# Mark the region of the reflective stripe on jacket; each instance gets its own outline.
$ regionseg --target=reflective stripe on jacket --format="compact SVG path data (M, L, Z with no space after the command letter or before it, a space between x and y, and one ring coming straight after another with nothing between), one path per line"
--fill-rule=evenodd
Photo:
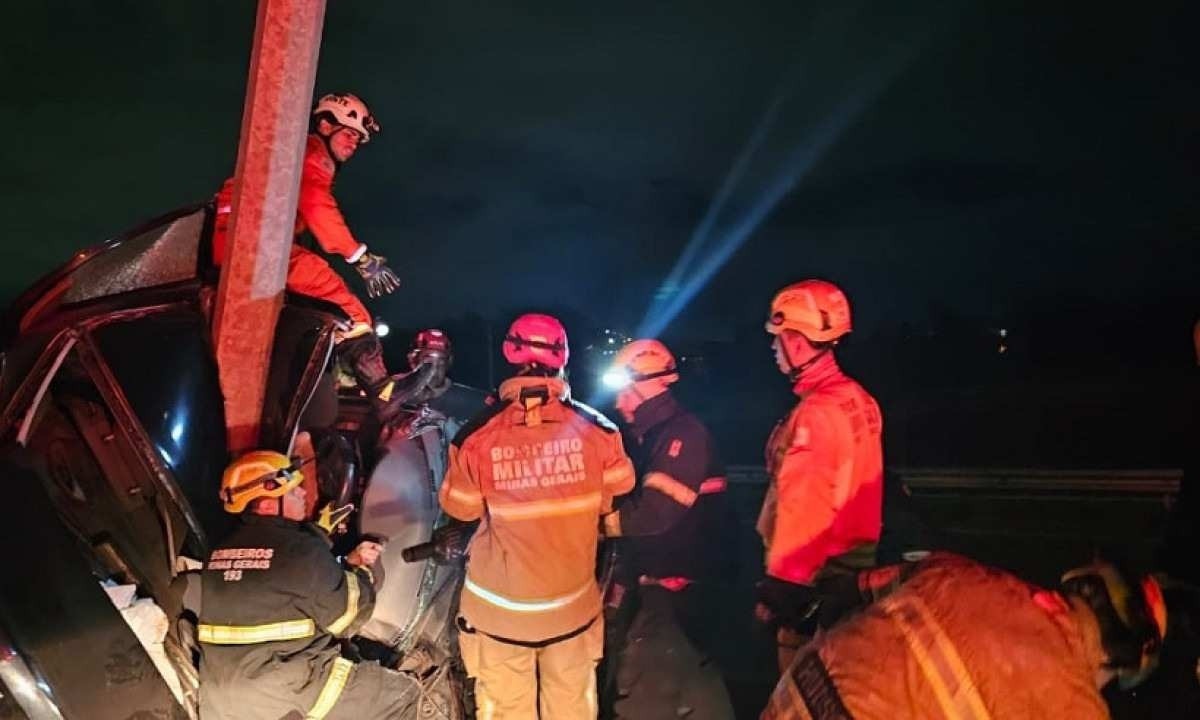
M206 718L277 718L292 710L317 718L322 705L333 706L348 675L337 638L351 636L369 617L374 606L375 590L369 570L344 568L332 557L327 537L313 526L266 516L244 515L242 524L210 554L202 573L202 609L198 631L203 650L201 670ZM254 704L245 702L250 695L259 698Z
M1039 602L1038 596L1047 594L1009 574L954 555L939 554L919 564L895 592L813 640L812 645L850 716L857 718L922 718L956 720L1004 720L1008 718L1071 718L1075 720L1101 720L1110 717L1106 705L1095 685L1095 676L1104 657L1095 616L1085 606ZM763 720L796 720L827 717L816 708L801 708L803 678L796 678L799 662L783 675L763 716Z
M575 631L592 620L601 608L594 574L600 515L611 511L612 497L628 492L634 485L634 472L615 427L597 412L568 398L569 389L560 379L518 376L503 383L492 407L463 427L451 446L447 473L438 495L445 512L461 520L482 520L470 544L461 613L471 625L487 634L531 643Z
M692 580L711 580L727 569L729 539L732 535L732 516L727 504L725 470L716 454L712 437L704 425L677 402L668 391L644 401L637 409L629 429L631 452L640 481L636 490L618 503L618 511L605 519L606 535L628 537L629 559L635 574L659 578L683 577Z
M766 547L767 574L794 583L810 583L829 559L877 542L880 535L883 491L882 420L879 408L873 397L839 369L832 353L828 353L806 371L793 389L802 398L792 412L776 426L767 444L766 461L771 480L757 525Z

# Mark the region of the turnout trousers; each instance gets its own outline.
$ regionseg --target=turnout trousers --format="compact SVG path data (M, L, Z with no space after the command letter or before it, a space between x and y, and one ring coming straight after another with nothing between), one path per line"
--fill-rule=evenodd
M504 642L478 631L459 633L460 652L468 674L475 682L476 720L596 720L598 711L596 680L596 667L603 653L604 618L598 617L586 630L570 638L538 647Z

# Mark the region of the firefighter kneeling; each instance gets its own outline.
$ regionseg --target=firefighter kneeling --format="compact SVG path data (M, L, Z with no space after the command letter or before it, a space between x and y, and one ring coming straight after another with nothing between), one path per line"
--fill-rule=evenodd
M824 608L832 616L874 600L878 601L803 647L777 685L762 720L836 720L886 718L972 719L1036 718L1107 719L1110 714L1099 690L1115 677L1125 689L1143 681L1155 667L1167 628L1167 610L1158 584L1152 577L1133 578L1102 562L1066 573L1059 593L1038 589L1011 575L955 555L939 554L915 565L894 566L829 580L843 586L823 588L827 604L842 600L841 606Z
M372 570L383 548L372 542L362 542L340 563L331 555L328 537L307 519L301 464L273 451L253 451L232 462L222 477L221 496L226 511L241 514L241 525L212 552L202 574L202 608L198 635L202 645L201 678L201 716L206 720L278 720L283 717L367 720L409 717L415 710L418 685L410 678L371 662L352 662L341 656L339 639L352 635L370 616L382 575Z

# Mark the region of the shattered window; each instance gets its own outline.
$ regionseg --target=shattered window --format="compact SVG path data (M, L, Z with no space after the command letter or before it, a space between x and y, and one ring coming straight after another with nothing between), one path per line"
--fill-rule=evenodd
M113 247L101 252L72 273L70 284L60 300L64 303L74 303L129 291L187 280L196 275L198 246L205 219L204 209L200 209L190 214L154 227L138 235L122 240Z

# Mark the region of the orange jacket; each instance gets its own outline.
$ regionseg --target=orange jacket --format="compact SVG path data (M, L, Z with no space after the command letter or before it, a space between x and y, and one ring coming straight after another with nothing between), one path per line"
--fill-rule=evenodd
M294 233L297 237L308 228L326 253L342 255L348 263L357 261L368 248L356 240L350 231L331 191L337 167L317 135L309 135L305 150ZM233 178L228 178L216 196L216 217L214 225L213 256L215 264L220 265L224 260L233 193Z
M497 403L462 428L450 447L447 473L438 494L446 513L461 520L482 520L471 542L461 606L462 616L480 631L498 637L534 643L567 634L585 626L600 613L601 603L595 573L600 516L612 510L612 497L629 492L635 484L634 471L615 426L596 411L569 398L569 388L559 379L521 376L501 384Z
M1025 583L1011 575L956 555L936 555L919 564L895 592L816 638L808 649L815 650L819 665L803 650L776 688L761 720L807 720L811 718L846 717L826 710L836 704L825 690L831 682L849 716L861 720L970 718L974 720L1107 719L1110 714L1096 686L1096 674L1105 657L1095 616L1080 600L1069 600Z
M806 371L793 390L802 398L790 414L776 426L767 444L766 461L771 480L757 525L766 547L766 570L769 575L794 583L810 583L829 559L878 541L881 525L883 468L881 439L882 421L879 408L873 397L840 370L831 352L825 355Z

